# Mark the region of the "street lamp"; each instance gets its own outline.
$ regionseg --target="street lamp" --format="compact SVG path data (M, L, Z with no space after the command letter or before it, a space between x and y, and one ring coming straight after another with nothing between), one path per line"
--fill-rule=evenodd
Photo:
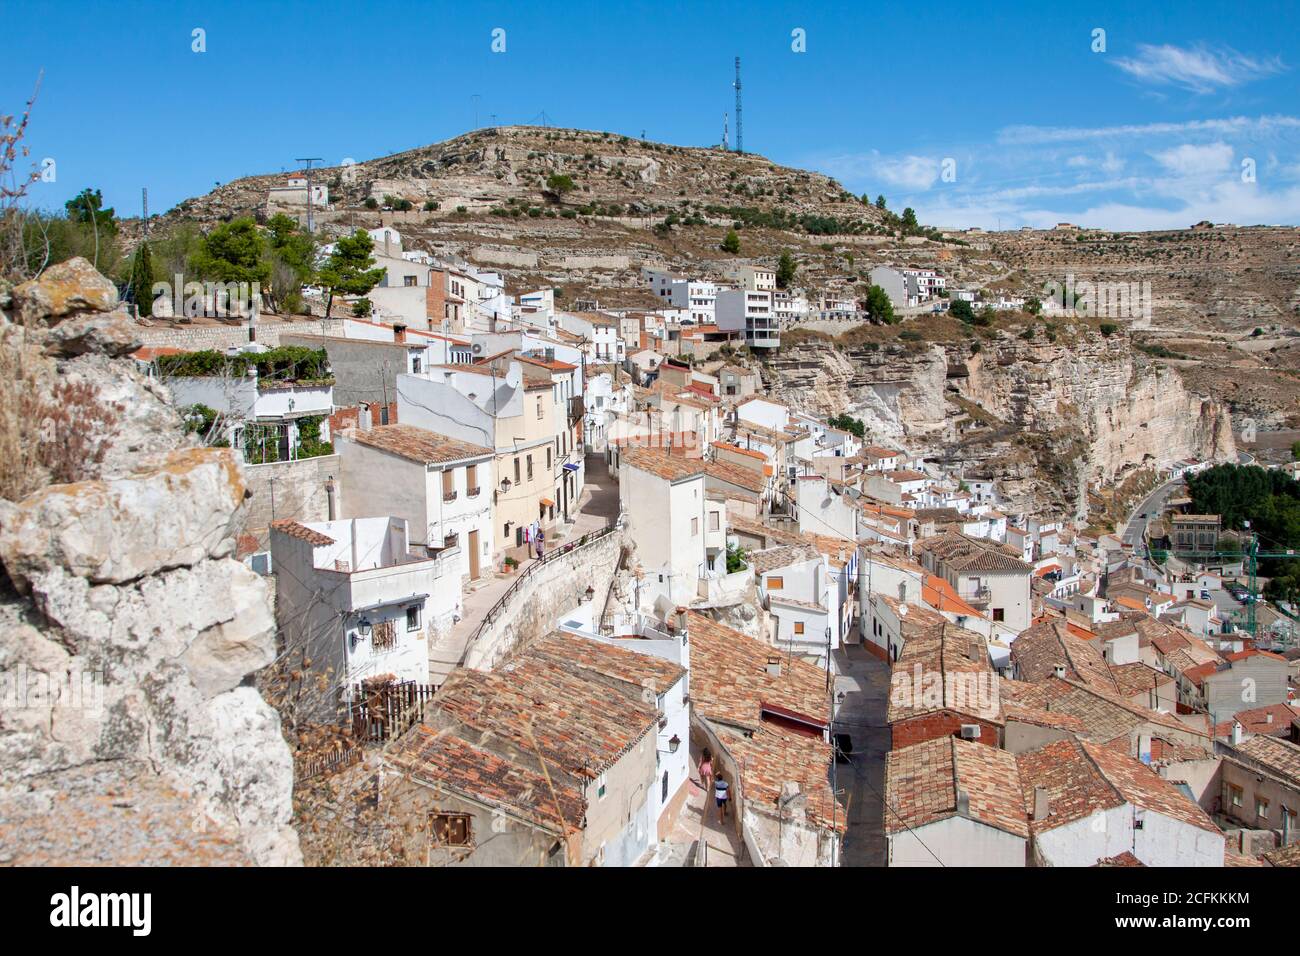
M679 749L681 741L678 735L674 734L668 741L668 750L658 750L657 753L662 753L675 754Z

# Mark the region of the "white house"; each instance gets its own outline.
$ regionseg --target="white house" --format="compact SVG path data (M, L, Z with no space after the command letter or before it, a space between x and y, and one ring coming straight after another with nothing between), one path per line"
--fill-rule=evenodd
M780 343L779 323L773 310L772 292L742 289L718 291L715 302L715 321L719 331L743 333L745 344L753 348L777 348Z
M416 542L433 549L455 553L451 563L466 581L477 580L490 565L495 547L493 512L493 450L444 436L407 424L392 424L364 430L354 429L339 434L337 443L342 487L341 512L344 517L362 517L382 506L406 520Z
M461 612L460 566L453 551L432 552L410 545L404 518L383 516L310 523L281 519L271 524L272 564L276 578L276 615L285 646L310 659L312 673L327 675L327 685L310 691L307 710L319 720L333 719L340 701L350 700L358 684L381 677L400 683L426 683L429 675L429 644L450 628Z
M825 667L827 654L838 644L833 624L838 620L837 610L829 605L838 592L826 556L812 547L780 546L775 548L748 553L748 561L753 569L762 601L772 620L771 642L780 650L800 656L809 662Z
M626 516L628 539L635 543L634 561L645 570L640 607L652 606L660 598L674 606L688 606L699 594L699 582L710 570L725 569L726 529L725 503L707 499L704 461L649 448L629 447L621 451L618 479L621 511Z
M823 475L801 475L792 484L794 506L799 530L804 533L835 536L857 543L859 536L859 507L857 501L839 487L832 484Z
M886 757L885 802L893 811L883 814L889 867L1022 867L1026 865L1029 828L1014 755L994 747L948 735L889 752Z
M1043 866L1091 866L1128 853L1146 866L1223 867L1225 836L1197 803L1136 758L1105 746L1069 738L1015 756L1030 822L1032 863Z
M1030 626L1032 610L1030 599L1032 568L1004 546L982 539L972 538L957 532L948 532L918 542L916 549L920 563L929 571L949 583L960 598L989 616L991 621L1004 624L1010 630L1016 633Z

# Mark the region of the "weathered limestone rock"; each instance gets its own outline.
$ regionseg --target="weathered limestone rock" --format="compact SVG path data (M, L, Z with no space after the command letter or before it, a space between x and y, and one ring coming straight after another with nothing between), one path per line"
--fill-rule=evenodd
M33 576L60 566L95 583L120 583L171 568L193 564L207 557L221 557L232 553L235 511L243 501L245 485L231 450L196 448L172 452L165 461L128 479L83 482L43 489L9 511L0 530L0 559L18 584L29 582Z
M135 341L107 281L76 259L13 291L11 321L18 310L57 361L58 373L37 386L48 391L55 380L89 387L98 400L120 411L106 427L107 449L86 480L44 488L17 502L0 503L0 682L6 705L0 717L0 862L16 864L301 864L301 852L292 826L293 757L281 734L278 715L245 680L275 658L275 630L267 582L231 557L242 519L245 485L240 464L229 450L188 447L166 389L140 375L131 362L117 358Z
M111 312L118 305L118 294L115 286L82 257L76 257L51 267L39 277L20 284L13 291L13 302L20 317L53 325L65 317L82 312Z
M117 357L125 356L139 348L142 341L138 333L138 327L126 312L121 310L110 313L95 312L68 318L50 330L46 336L45 352L49 355L61 357L73 357L89 353L96 353Z

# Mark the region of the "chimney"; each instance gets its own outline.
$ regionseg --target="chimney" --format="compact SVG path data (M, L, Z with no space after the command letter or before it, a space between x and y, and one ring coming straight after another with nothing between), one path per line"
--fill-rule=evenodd
M1060 679L1064 679L1066 675L1066 668L1064 664L1054 666L1054 672L1055 676Z
M969 793L963 789L958 789L956 795L956 813L960 816L969 818L970 813L970 802Z
M781 660L779 656L769 656L767 660L767 664L766 668L767 672L770 676L779 677L781 673Z
M394 341L397 343L406 343L406 336L407 326L403 324L394 324L393 327Z
M1047 819L1050 815L1050 800L1047 788L1037 785L1034 789L1034 798L1032 819L1035 821L1041 821Z
M1273 713L1270 711L1265 714L1265 724L1273 724Z
M1232 724L1231 733L1231 744L1238 745L1242 742L1244 729L1240 722L1234 720Z

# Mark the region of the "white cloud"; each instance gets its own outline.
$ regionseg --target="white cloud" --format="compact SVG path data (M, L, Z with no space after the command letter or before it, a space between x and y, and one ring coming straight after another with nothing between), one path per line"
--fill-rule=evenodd
M1172 85L1198 93L1207 93L1219 88L1232 87L1281 72L1286 68L1278 58L1258 59L1227 49L1216 51L1204 46L1185 48L1169 45L1140 44L1136 58L1115 57L1109 61L1138 80L1159 85Z
M1140 124L1104 127L1048 127L1024 125L1004 127L998 134L998 142L1005 145L1036 145L1129 137L1176 136L1199 134L1235 137L1244 136L1259 137L1300 130L1300 117L1281 115L1256 117L1237 117L1169 123Z
M1218 142L1204 145L1185 144L1150 154L1165 170L1176 175L1186 177L1196 177L1222 173L1232 166L1234 154L1233 148L1226 143Z
M1124 159L1118 156L1113 152L1108 150L1104 159L1100 165L1102 170L1110 175L1115 175L1124 168L1126 163Z
M901 158L880 160L876 165L875 171L878 176L891 186L908 190L919 191L929 189L939 176L939 162L933 158L918 156L907 156Z

